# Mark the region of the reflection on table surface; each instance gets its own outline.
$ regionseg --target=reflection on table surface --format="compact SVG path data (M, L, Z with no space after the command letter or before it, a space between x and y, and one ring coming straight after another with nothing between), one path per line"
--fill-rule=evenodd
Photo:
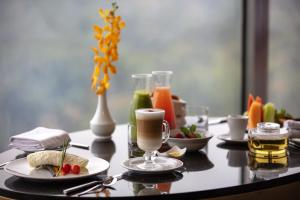
M207 170L214 167L214 165L208 158L205 151L196 151L194 152L189 152L183 157L180 159L183 161L185 169L187 172L198 171L202 171Z
M228 165L232 167L242 167L247 166L247 151L248 149L246 145L245 144L239 145L229 145L224 142L222 142L218 144L217 147L228 151L226 157L228 161Z
M129 187L135 196L155 195L162 194L168 194L170 191L172 186L172 182L175 182L183 178L183 174L179 172L175 171L174 172L163 174L140 174L132 172L127 172L125 175L125 180L132 183L132 187Z
M125 173L124 179L119 181L111 188L91 194L86 197L108 196L113 197L125 197L145 195L172 194L187 194L191 192L199 194L205 191L218 191L218 194L222 194L222 188L234 187L238 190L242 191L243 187L253 183L267 183L272 179L276 180L287 175L299 174L300 170L300 151L295 149L289 149L289 155L284 159L268 161L256 159L249 156L247 149L247 145L229 145L214 137L209 141L208 146L199 151L186 153L181 159L184 163L184 168L168 174L160 175L147 175L128 172L119 164L129 158L127 138L127 125L119 125L114 133L111 141L103 141L99 140L88 130L74 133L70 135L74 142L78 142L91 146L90 151L71 147L68 151L75 154L100 157L110 162L110 168L105 172L95 178L68 182L49 183L30 182L23 179L11 176L2 170L0 173L0 187L2 191L16 191L19 193L46 194L58 197L63 197L62 190L73 186L110 175ZM19 150L10 150L0 154L0 162L2 162L25 156ZM228 129L226 124L210 126L209 131L215 135L227 133ZM217 194L216 192L210 192L211 197Z
M95 156L103 159L109 162L116 151L115 142L112 140L104 140L104 141L100 139L96 138L92 141L91 146L91 153Z
M280 174L287 172L288 168L288 160L287 156L279 158L274 158L266 159L258 158L254 157L249 154L248 157L248 164L250 168L250 177L253 182L257 181L258 180L267 180L279 177Z

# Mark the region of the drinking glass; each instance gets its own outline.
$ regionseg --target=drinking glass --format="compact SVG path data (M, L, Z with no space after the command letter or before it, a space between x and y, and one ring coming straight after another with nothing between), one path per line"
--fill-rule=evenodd
M191 125L194 124L196 125L198 129L202 129L203 130L208 131L208 107L206 106L188 106L187 110L188 110L187 116L186 117L187 125Z
M128 123L128 157L131 158L139 157L143 156L145 152L141 149L138 147L137 142L137 130L136 121L135 124Z
M160 148L162 144L168 140L170 133L168 122L164 120L165 111L161 109L139 109L135 111L136 116L137 132L137 143L139 148L145 151L144 158L144 162L136 166L140 168L147 170L154 170L160 168L160 165L155 162L154 152Z
M171 83L171 79L173 72L171 71L153 71L152 73L154 82L154 86L153 99L152 97L153 103L153 108L156 108L165 110L165 119L169 124L171 130L175 130L176 128L176 121L175 117L174 106L172 100Z
M136 123L135 110L137 109L148 108L152 108L152 103L150 95L151 91L152 79L152 74L134 74L130 77L132 77L134 90L130 108L129 117L128 134L128 138L129 152L135 152L139 154L140 152L144 153L138 148L137 144Z

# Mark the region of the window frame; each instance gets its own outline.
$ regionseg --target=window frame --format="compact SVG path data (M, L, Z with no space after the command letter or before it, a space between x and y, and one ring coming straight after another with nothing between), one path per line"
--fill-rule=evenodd
M269 0L242 0L242 32L241 51L242 51L241 64L241 113L246 110L248 93L251 93L256 96L260 96L266 102L268 97L267 95L268 83L267 76L268 78L268 57L269 23Z

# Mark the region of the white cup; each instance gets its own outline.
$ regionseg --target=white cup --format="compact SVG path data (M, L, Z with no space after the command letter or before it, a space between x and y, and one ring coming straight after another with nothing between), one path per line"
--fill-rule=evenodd
M239 115L229 115L227 118L228 124L230 131L229 133L232 140L242 140L244 137L245 132L248 122L248 118L247 116Z

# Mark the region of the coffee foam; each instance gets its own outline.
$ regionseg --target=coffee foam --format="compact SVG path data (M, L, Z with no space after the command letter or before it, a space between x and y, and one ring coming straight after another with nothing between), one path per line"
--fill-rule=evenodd
M160 109L155 109L150 108L146 109L139 109L135 111L136 117L138 119L163 119L165 114L165 111Z

